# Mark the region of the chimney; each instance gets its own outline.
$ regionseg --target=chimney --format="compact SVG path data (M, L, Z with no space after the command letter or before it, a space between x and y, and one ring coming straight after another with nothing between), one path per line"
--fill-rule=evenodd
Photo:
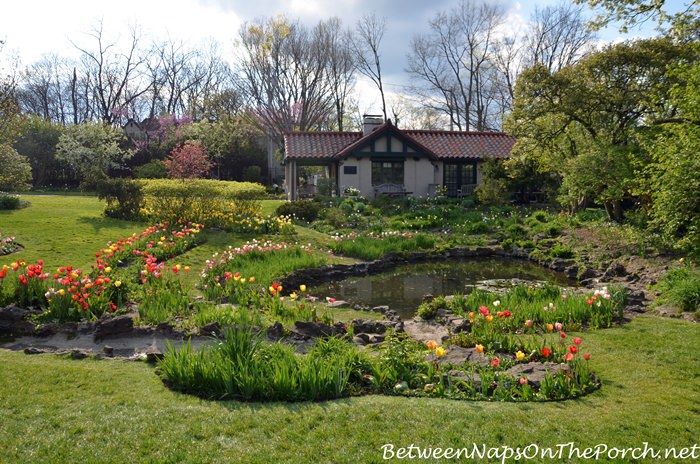
M383 117L380 115L372 115L365 114L363 117L363 136L364 136L370 133L375 129L380 126L384 123Z

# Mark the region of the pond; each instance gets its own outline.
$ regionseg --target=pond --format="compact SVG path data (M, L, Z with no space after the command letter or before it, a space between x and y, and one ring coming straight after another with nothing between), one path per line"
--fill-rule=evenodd
M497 279L515 279L533 282L544 282L564 286L572 286L576 283L563 274L557 273L530 262L518 260L490 259L461 259L403 265L384 273L349 278L315 286L311 291L315 296L330 297L369 307L385 305L398 312L403 319L410 319L426 295L440 295L469 294L475 287L486 281Z

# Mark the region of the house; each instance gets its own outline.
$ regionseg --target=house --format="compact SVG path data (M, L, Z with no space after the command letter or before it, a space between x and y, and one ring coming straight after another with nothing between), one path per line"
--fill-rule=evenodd
M304 176L305 172L322 172L321 176L330 179L336 192L342 194L350 188L358 190L361 196L373 198L379 195L428 197L433 196L443 189L448 197L459 197L473 193L475 186L482 182L481 163L490 158L503 159L508 158L516 138L497 132L477 132L402 130L380 117L365 115L362 132L290 132L284 135L285 149L284 159L286 191L289 200L295 200L314 192L313 185L316 177Z

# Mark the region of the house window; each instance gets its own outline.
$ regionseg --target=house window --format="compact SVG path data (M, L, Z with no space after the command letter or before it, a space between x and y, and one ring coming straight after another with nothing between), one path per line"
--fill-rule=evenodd
M357 173L357 166L344 166L343 169L343 174L348 175L356 175Z
M464 196L472 193L477 180L476 173L476 162L468 163L446 163L444 166L444 185L447 190L447 195L450 197Z
M389 184L394 184L403 185L404 181L404 165L403 161L372 161L372 185Z

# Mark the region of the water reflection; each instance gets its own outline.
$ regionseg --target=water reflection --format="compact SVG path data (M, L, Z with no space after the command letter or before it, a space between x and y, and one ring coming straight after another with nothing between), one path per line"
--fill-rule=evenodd
M531 281L541 281L563 285L569 285L573 283L562 275L526 261L495 259L476 260L444 261L406 265L398 267L388 272L369 276L355 277L315 287L311 293L321 297L329 296L355 304L365 305L370 307L386 305L400 313L403 318L411 318L425 295L471 294L473 286L485 280L498 279L519 279Z

